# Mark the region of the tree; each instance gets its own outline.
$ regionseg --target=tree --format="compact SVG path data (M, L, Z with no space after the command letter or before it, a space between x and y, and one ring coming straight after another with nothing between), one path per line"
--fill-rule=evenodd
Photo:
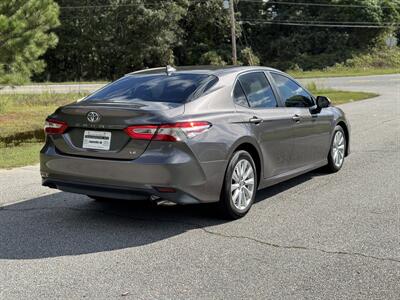
M208 64L214 64L219 63L224 64L231 63L230 23L228 11L224 9L222 0L209 0L205 1L192 1L184 18L181 18L180 25L184 33L180 47L176 47L175 52L178 64L183 65Z
M61 26L55 30L60 39L56 48L48 51L44 57L47 63L47 67L44 73L34 79L56 81L114 79L122 75L139 69L170 64L181 65L214 64L222 65L231 63L231 49L229 12L222 7L222 0L173 0L148 1L142 0L56 0L61 8ZM241 49L246 46L239 46L239 59L245 63L256 57L251 50L245 50L241 56ZM240 26L238 26L238 37L240 37Z
M256 53L260 54L261 63L283 69L292 68L296 65L303 69L322 68L333 65L338 62L342 62L358 53L367 51L376 45L381 35L386 33L389 28L362 28L340 27L291 26L279 24L287 22L311 24L309 23L350 24L367 24L386 25L390 23L396 24L399 20L400 7L399 0L325 0L318 1L328 6L302 5L311 1L292 0L293 5L279 4L277 0L272 3L262 2L255 4L247 2L239 2L240 19L249 21L244 23L244 31L252 40L251 46ZM272 22L277 24L268 24Z
M46 54L45 58L48 64L46 71L40 79L50 79L54 81L106 79L111 80L129 72L144 68L174 63L173 48L179 45L180 37L183 33L178 23L185 14L188 4L188 0L150 2L142 0L58 0L61 10L61 17L62 25L55 31L60 38L58 46Z
M231 64L231 42L229 12L223 8L223 0L55 0L61 7L61 26L54 31L59 37L60 41L55 49L51 49L43 56L48 65L44 73L33 79L56 81L114 79L129 72L144 68L167 65ZM400 17L400 0L319 0L319 5L312 5L318 2L300 0L284 1L236 1L238 52L238 59L240 64L258 64L272 66L285 70L296 67L304 69L324 68L347 60L356 54L367 52L381 42L384 35L391 30L397 30ZM393 29L387 28L315 27L309 23L325 23L332 24L362 24L393 25ZM301 23L306 26L290 26L279 24L284 22ZM13 3L17 0L7 0Z
M59 23L58 17L59 13L58 5L51 0L10 0L0 2L0 84L20 84L28 81L32 75L41 72L45 66L45 62L38 58L44 54L49 47L54 47L57 42L57 36L49 31L56 27Z

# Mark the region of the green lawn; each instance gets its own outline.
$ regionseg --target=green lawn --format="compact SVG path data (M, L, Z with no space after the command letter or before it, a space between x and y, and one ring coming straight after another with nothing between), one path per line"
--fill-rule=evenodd
M39 152L44 143L24 143L17 146L4 147L0 147L0 168L10 168L22 166L30 165L38 163L39 159Z
M309 91L314 95L317 96L319 95L328 97L332 101L333 105L337 105L346 103L351 102L377 97L378 95L379 94L363 92L343 91L326 88L315 88L315 84L312 84L308 86Z
M58 107L77 100L86 95L82 94L56 94L44 93L42 94L0 94L0 148L2 144L10 145L17 145L28 140L33 141L43 141L43 134L42 130L45 118L54 111Z
M97 81L75 81L57 82L47 82L49 81L43 82L35 82L27 83L27 85L68 85L87 84L106 84L110 82L108 81L104 80L99 80Z
M45 118L61 105L67 104L83 97L83 94L49 94L32 94L26 95L16 94L12 95L0 94L0 168L9 168L34 164L39 161L39 152L42 146L44 137L43 130L43 126ZM311 92L315 95L323 95L328 97L332 100L333 104L340 104L360 100L377 96L376 94L360 92L339 91L330 89L318 89L312 82L308 87Z
M350 68L348 69L337 69L325 70L303 71L287 71L290 75L298 79L307 78L313 78L334 77L339 77L360 76L377 75L392 74L396 74L400 73L400 68L374 68L364 69Z

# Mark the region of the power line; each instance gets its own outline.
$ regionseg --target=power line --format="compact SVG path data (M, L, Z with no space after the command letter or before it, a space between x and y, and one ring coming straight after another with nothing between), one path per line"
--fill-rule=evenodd
M108 8L127 7L139 7L140 5L136 4L120 4L116 5L95 5L77 6L61 6L60 9L84 9L101 8ZM153 6L157 5L155 3L145 4L143 3L142 5L145 6Z
M285 5L309 6L330 7L354 8L371 8L371 6L358 4L338 4L320 3L300 2L281 1L251 0L240 0L240 2L247 2L264 4ZM383 6L375 5L375 7L380 8L392 8L389 6Z
M161 3L162 4L173 4L173 2L163 1L158 2L154 2L144 1L143 3L129 4L108 4L88 5L67 6L61 6L58 8L67 10L72 9L70 10L75 9L106 8L129 7L149 6L152 7L156 6L159 7ZM206 2L206 0L191 0L193 1L189 1L192 3Z
M348 25L368 25L387 26L399 26L400 24L400 23L394 22L377 22L355 21L332 21L318 20L314 21L304 20L289 20L275 19L271 20L259 19L247 19L242 21L261 22L272 22L276 23L278 22L291 23L295 23L316 24L324 24L331 25L329 24Z
M257 3L269 5L269 4L280 5L286 5L309 6L332 7L353 8L371 8L371 5L353 4L326 3L304 2L281 1L257 0L240 0L237 2L244 2ZM71 9L90 8L113 7L120 7L139 6L140 4L151 5L159 5L159 2L147 3L144 2L139 4L112 4L114 5L108 4L91 5L69 6L60 6L61 9ZM191 3L199 3L203 2L204 4L208 0L192 0ZM389 6L381 6L376 4L375 7L380 8L392 8ZM163 2L168 4L168 1Z
M268 5L286 5L305 6L328 7L353 8L371 8L371 6L358 4L339 4L319 3L301 2L279 1L255 0L238 0L241 2L258 3ZM136 7L140 5L153 6L159 5L160 3L154 3L126 4L112 4L114 5L108 4L92 5L70 6L60 6L60 9L75 9L98 8L103 8L126 7ZM392 8L389 6L383 6L375 5L376 8ZM207 2L204 0L193 0L192 3ZM163 3L168 3L167 1Z
M274 20L252 19L239 20L239 24L242 30L246 44L248 44L246 35L242 26L243 22L244 23L252 25L258 24L295 25L302 26L327 27L334 27L347 28L345 27L354 28L389 28L394 26L396 27L400 26L400 23L384 22L346 21L330 21L320 20L316 21L300 20ZM71 19L75 20L88 18L90 16L84 15L61 15L59 19L66 20Z
M339 28L390 28L393 26L383 25L362 25L342 24L334 24L312 23L298 23L290 21L285 22L283 21L275 22L277 21L259 21L245 20L241 20L240 22L252 25L261 24L280 25L293 26L314 27L318 27Z

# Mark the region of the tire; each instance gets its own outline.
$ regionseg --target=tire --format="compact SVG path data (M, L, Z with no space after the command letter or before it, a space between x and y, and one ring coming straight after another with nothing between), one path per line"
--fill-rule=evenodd
M333 137L332 137L330 150L328 156L328 163L326 167L327 171L331 173L337 172L342 168L344 161L347 147L347 143L346 136L342 127L339 125L335 127Z
M220 205L220 209L224 218L233 219L237 219L246 215L254 202L257 189L258 178L257 177L257 172L254 161L248 152L241 150L234 153L229 163L225 174L224 183L219 204ZM242 172L239 170L245 170Z

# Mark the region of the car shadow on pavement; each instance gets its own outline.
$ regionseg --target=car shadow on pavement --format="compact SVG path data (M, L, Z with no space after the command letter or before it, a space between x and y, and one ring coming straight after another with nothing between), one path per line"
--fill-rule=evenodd
M61 192L52 194L28 200L0 208L0 259L35 259L94 253L134 247L150 244L182 234L188 231L224 223L229 221L219 219L216 205L164 206L158 206L149 202L132 202L126 201L96 202L85 196ZM309 173L258 192L256 201L268 200L268 198L285 191L314 177L319 173Z
M269 198L286 191L316 177L323 176L327 175L326 171L322 168L321 168L305 174L304 174L289 180L264 189L258 191L256 196L255 203L266 200Z

